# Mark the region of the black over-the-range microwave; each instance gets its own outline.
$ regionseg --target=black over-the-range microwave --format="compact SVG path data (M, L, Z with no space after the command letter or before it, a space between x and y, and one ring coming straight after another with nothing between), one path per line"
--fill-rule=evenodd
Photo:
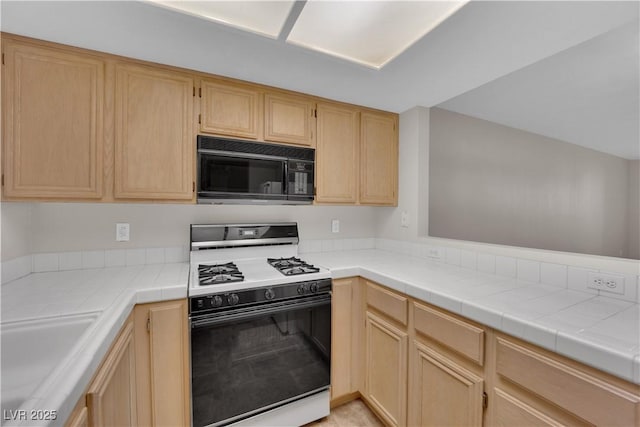
M315 153L314 149L199 135L197 139L197 202L204 204L210 203L249 204L311 204L314 199L314 169Z

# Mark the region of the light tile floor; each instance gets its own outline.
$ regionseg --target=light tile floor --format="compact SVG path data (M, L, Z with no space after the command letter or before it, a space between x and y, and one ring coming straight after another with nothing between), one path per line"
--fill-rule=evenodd
M328 417L321 419L304 427L384 427L384 425L360 399L358 399L333 409Z

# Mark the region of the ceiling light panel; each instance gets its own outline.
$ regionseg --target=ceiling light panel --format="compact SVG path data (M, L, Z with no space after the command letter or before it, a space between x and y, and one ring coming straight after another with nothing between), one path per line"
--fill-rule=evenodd
M382 67L401 53L464 5L468 1L327 1L309 0L306 4L288 37L287 42L322 52L378 69Z
M210 20L219 23L273 38L277 38L292 8L294 1L177 1L149 0L151 3L181 12Z

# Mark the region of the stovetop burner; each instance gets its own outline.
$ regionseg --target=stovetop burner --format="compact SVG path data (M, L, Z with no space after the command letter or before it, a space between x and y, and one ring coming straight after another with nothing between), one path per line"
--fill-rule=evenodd
M202 286L208 285L244 281L244 276L233 262L223 264L201 264L198 266L199 276L199 281Z
M276 259L272 258L268 258L267 262L283 274L288 276L312 273L320 272L319 268L307 263L300 259L295 257L291 257L289 258L282 258Z

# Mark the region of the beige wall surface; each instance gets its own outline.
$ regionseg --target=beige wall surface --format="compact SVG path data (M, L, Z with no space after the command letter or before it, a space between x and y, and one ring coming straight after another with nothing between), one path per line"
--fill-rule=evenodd
M32 209L32 229L31 248L33 253L100 249L185 246L189 245L189 224L194 223L232 223L298 221L300 239L317 239L373 237L375 223L373 207L308 206L202 205L67 203L36 203ZM115 238L115 225L119 222L130 223L130 242L117 242ZM340 219L340 233L331 233L331 219ZM5 225L3 216L2 228L4 233ZM6 244L13 244L9 238Z
M430 236L553 250L620 257L629 257L628 186L630 161L553 139L433 107L430 120L429 232Z
M32 203L0 202L0 218L1 226L0 235L1 242L0 259L4 261L30 254L32 237L31 226L31 221Z

